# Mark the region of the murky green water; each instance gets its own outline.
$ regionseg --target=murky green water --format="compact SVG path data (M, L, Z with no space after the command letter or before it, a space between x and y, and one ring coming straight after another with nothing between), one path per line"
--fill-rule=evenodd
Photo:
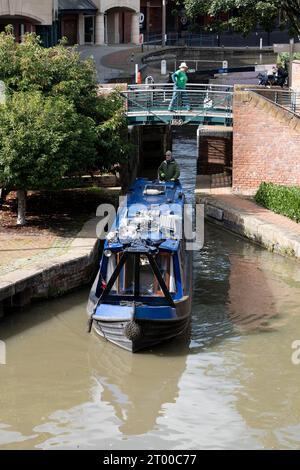
M84 290L57 300L33 305L29 309L0 321L0 339L5 340L7 349L7 365L0 365L0 449L47 449L51 448L114 449L276 448L300 448L300 366L293 365L291 343L300 338L300 269L296 262L271 254L213 226L207 226L205 248L195 255L193 317L190 339L171 342L147 352L133 355L85 332L86 324L85 308L88 291ZM184 176L187 192L192 193L195 145L188 138L175 143L174 149L186 169Z

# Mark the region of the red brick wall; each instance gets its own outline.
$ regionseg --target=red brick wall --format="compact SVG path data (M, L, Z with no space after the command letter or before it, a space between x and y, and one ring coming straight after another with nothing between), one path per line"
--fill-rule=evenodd
M300 119L288 112L252 92L236 91L234 98L233 165L233 189L238 192L253 194L257 189L262 181L285 185L300 185Z
M213 136L209 136L205 135L200 137L199 142L199 157L197 163L197 175L207 175L219 173L223 173L229 167L231 167L232 161L232 139L228 138Z

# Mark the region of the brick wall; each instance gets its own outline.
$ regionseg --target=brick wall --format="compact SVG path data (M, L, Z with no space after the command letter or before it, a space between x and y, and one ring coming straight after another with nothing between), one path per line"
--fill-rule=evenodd
M233 158L233 189L237 192L253 195L262 181L285 185L300 185L300 119L289 112L269 102L262 97L251 92L241 91L236 89L234 99Z
M221 126L199 126L197 133L198 150L197 171L197 175L208 175L222 173L227 170L229 172L232 165L232 128Z
M207 175L219 173L223 173L227 168L231 166L232 154L232 143L231 139L227 138L210 136L203 136L200 140L199 157L197 163L197 175Z
M300 62L299 60L295 60L294 62L293 60L292 78L292 88L298 92L300 92Z

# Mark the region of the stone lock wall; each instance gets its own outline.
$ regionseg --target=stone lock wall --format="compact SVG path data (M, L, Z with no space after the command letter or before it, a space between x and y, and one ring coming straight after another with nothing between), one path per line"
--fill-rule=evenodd
M240 193L249 194L255 193L262 182L270 182L283 185L300 185L300 118L288 111L266 100L255 93L241 90L235 90L233 110L234 114L233 141L233 190Z

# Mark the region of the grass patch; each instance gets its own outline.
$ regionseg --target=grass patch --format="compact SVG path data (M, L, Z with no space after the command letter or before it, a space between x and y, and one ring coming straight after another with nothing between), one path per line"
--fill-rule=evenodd
M255 201L259 204L266 208L271 210L276 213L286 216L295 221L299 223L300 221L300 187L290 187L282 186L264 182L260 186L259 190L255 196Z

